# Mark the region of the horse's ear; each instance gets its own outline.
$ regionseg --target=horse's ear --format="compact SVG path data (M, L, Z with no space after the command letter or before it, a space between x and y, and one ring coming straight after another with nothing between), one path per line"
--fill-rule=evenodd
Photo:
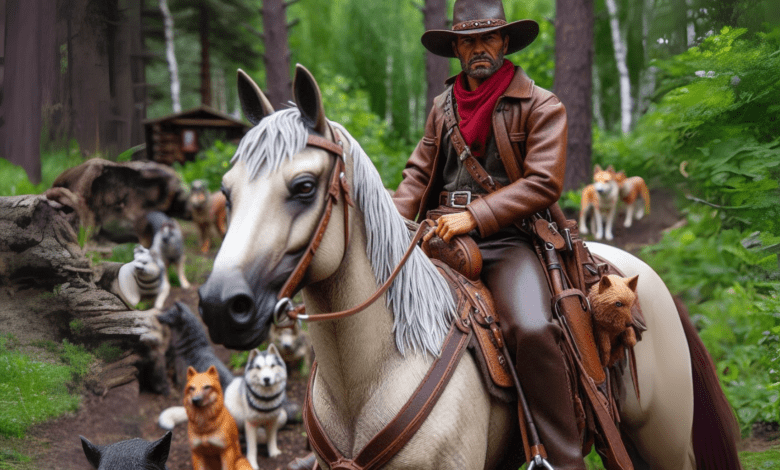
M317 83L313 76L304 66L297 64L293 85L294 100L300 110L302 118L306 126L311 128L316 132L322 135L326 134L328 125L323 106L322 101L321 93Z
M273 108L269 101L255 82L242 70L238 68L237 77L237 88L242 109L246 117L253 125L257 125L261 120L274 112Z

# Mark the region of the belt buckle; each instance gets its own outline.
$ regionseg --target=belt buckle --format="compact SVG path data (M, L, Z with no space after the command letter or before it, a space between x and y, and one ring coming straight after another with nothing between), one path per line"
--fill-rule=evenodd
M472 199L472 195L471 191L466 190L464 191L456 191L448 193L448 203L450 207L457 208L464 208L470 203ZM455 198L459 196L466 196L466 204L455 204Z

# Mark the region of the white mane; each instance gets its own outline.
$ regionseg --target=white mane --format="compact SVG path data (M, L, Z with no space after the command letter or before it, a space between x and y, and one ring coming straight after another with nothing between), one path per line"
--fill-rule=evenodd
M408 347L417 352L428 352L437 356L455 313L455 306L447 283L419 248L415 250L386 294L388 308L393 312L397 348L403 354ZM367 235L367 255L372 265L375 277L380 285L387 279L405 252L411 237L389 194L385 189L376 168L355 139L339 123L330 122L348 139L349 155L353 163L353 194L356 205L364 217ZM296 107L271 114L250 130L242 140L231 162L244 161L252 179L265 172L276 171L284 161L290 160L306 146L307 130Z

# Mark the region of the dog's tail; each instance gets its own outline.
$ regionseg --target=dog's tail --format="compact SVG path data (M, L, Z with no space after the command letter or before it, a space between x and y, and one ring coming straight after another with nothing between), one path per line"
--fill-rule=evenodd
M161 412L158 419L158 424L162 429L171 430L178 424L186 423L188 419L185 408L182 406L174 406L166 409Z
M641 197L643 198L645 207L645 215L648 215L650 212L650 193L648 188L644 180L640 180L640 187Z

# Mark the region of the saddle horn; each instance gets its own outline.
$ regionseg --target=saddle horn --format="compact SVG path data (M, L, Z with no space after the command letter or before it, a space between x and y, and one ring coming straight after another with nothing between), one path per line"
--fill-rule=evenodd
M237 74L237 88L242 109L248 121L253 125L257 125L261 120L274 112L274 110L270 102L259 87L242 69L238 69Z

